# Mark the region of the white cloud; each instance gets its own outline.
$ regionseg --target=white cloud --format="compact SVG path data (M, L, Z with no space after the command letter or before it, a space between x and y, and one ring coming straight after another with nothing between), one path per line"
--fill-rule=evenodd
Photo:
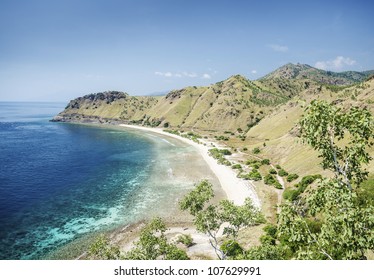
M257 72L257 70L252 70L251 72L252 74L256 74Z
M171 72L163 72L158 71L154 72L155 75L162 76L168 78L174 77L179 78L186 77L191 78L195 78L200 76L197 73L193 72L179 72L175 73ZM204 73L201 77L205 79L211 79L211 75L206 73Z
M348 57L338 56L333 60L321 61L319 61L315 63L315 67L324 70L331 70L338 71L342 70L345 66L351 66L357 63L356 62L356 61Z
M288 51L288 47L286 46L279 45L275 44L268 45L270 48L277 52L286 52Z
M189 73L190 72L183 72L182 74L187 77L193 78L197 77L197 74L193 72Z
M177 73L178 74L174 74L171 72L161 72L157 71L153 73L156 75L166 77L168 78L173 77L182 77L182 75Z

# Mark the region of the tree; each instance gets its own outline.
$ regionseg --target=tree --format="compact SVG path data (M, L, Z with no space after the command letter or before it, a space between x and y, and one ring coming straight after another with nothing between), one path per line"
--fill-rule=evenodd
M220 201L219 205L207 205L210 200L213 196L212 184L205 180L194 187L196 188L186 195L180 202L180 206L182 210L187 210L194 218L194 224L196 227L197 231L207 234L209 237L209 241L219 259L225 259L226 255L225 251L221 249L218 238L220 229L223 229L223 235L229 238L236 239L238 232L241 228L256 225L263 221L263 218L259 210L255 208L249 198L246 199L244 205L238 206L232 202L227 200Z
M173 260L187 260L188 258L187 254L183 250L179 249L176 245L169 243L165 235L166 227L165 223L159 218L155 218L147 225L143 228L140 234L138 241L134 242L134 248L127 252L124 257L125 259L134 260L154 260L158 259Z
M307 113L300 122L300 128L301 138L319 152L322 159L322 165L324 169L329 169L333 171L338 181L344 184L350 189L352 189L352 183L358 185L367 177L367 172L362 169L362 164L366 164L372 159L366 149L374 144L371 141L373 133L373 119L370 112L366 109L361 109L357 107L353 107L346 111L342 111L342 109L331 105L324 101L320 101L314 100L307 109Z
M338 108L323 101L313 101L307 109L307 113L300 122L301 130L301 138L319 152L322 159L322 166L334 172L334 178L320 180L316 188L310 190L308 196L299 198L292 203L284 204L280 213L278 223L278 232L280 240L292 250L296 258L303 259L364 259L366 251L374 249L374 205L362 205L358 203L357 194L361 182L366 178L367 174L362 165L368 163L371 159L366 149L372 145L371 140L373 133L373 119L370 113L366 109L352 108L345 112Z
M121 255L120 252L119 247L111 244L110 243L109 239L104 235L99 235L96 239L90 246L88 252L89 257L96 259L105 260L111 260L120 259Z

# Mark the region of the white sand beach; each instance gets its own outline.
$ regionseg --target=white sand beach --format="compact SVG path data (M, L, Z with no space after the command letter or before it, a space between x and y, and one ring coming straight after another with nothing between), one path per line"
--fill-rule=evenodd
M235 172L228 166L218 164L217 161L208 154L209 147L202 144L195 143L191 140L174 134L168 133L159 128L151 128L133 125L120 124L120 126L125 128L141 130L151 132L170 137L174 138L189 144L197 148L201 155L218 179L222 188L226 194L227 199L233 201L237 205L242 205L248 196L252 201L254 206L260 208L261 204L259 199L255 191L253 186L250 181L244 180L237 177Z

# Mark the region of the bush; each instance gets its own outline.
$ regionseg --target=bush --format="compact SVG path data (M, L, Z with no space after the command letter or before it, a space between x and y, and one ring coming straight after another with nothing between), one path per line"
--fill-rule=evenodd
M323 177L322 176L318 174L316 175L310 175L303 177L301 181L297 184L295 185L296 189L286 189L283 194L283 198L288 200L290 201L294 201L298 199L299 195L303 193L307 187L311 184L317 179L321 179Z
M193 244L193 237L192 239L191 235L183 234L179 236L177 240L178 243L181 243L188 247L192 246Z
M284 177L288 175L288 171L287 173L284 169L280 169L278 172L278 175L282 177Z
M295 201L297 198L299 194L299 190L295 189L291 189L290 188L286 189L283 193L283 198L290 201Z
M274 167L277 167L275 168L279 170L282 169L280 165L278 164Z
M277 181L272 185L276 188L279 189L283 189L282 185Z
M275 245L276 241L274 238L268 235L262 235L260 238L260 240L261 244L265 245L266 244L271 245Z
M223 155L231 155L231 152L229 150L225 149L220 149L222 150L215 148L209 150L209 153L213 158L218 159L223 158Z
M255 148L251 151L255 154L258 154L262 151L257 147Z
M243 151L247 151L248 149L249 148L245 147L244 146Z
M260 162L257 162L250 164L251 167L255 169L259 169L261 167L261 163Z
M261 162L262 165L269 165L270 164L270 160L268 159L263 159Z
M232 164L232 169L242 169L242 166L239 164L234 164L233 166Z
M291 182L295 180L300 176L296 174L289 174L287 177L287 182Z
M274 185L277 181L271 174L267 174L264 178L264 183L268 185Z
M243 254L244 250L243 249L238 242L237 242L233 240L228 240L224 242L223 243L220 247L220 248L224 253L226 256L231 257L235 257L239 255Z
M275 169L271 168L269 171L270 174L275 174L273 175L277 174L277 171Z
M250 180L258 181L262 179L262 177L258 170L257 169L253 169L251 172L246 175L246 178Z
M276 238L277 232L277 226L272 224L267 224L269 225L266 225L263 229L264 232L268 235L274 238Z
M290 254L284 247L277 245L279 246L268 245L270 244L264 244L264 245L252 247L247 251L245 252L245 256L244 258L248 260L277 260L288 259Z

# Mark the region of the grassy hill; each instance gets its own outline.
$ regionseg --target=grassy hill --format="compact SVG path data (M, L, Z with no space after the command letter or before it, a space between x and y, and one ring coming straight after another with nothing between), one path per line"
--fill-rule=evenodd
M368 78L369 76L374 74L374 71L369 71L359 72L355 71L335 72L318 69L306 64L295 64L289 63L279 68L265 76L260 80L284 79L288 80L293 79L306 79L324 84L339 85L352 85L350 84L361 82Z
M261 148L260 157L269 158L273 163L278 163L291 172L301 175L322 172L317 163L319 160L315 152L300 143L297 136L298 131L296 125L308 104L315 99L321 99L340 104L344 107L357 106L369 108L374 114L374 77L366 78L373 71L333 73L317 69L307 65L297 64L287 64L259 80L251 81L240 75L236 75L218 83L203 87L188 87L170 92L164 96L134 97L122 92L111 91L102 93L91 94L72 100L62 113L54 118L55 121L80 122L99 122L132 123L151 126L165 127L187 131L193 130L201 134L220 139L228 146L241 151L243 156L249 158L253 155L249 152L256 148ZM369 171L374 174L374 168L371 164Z

